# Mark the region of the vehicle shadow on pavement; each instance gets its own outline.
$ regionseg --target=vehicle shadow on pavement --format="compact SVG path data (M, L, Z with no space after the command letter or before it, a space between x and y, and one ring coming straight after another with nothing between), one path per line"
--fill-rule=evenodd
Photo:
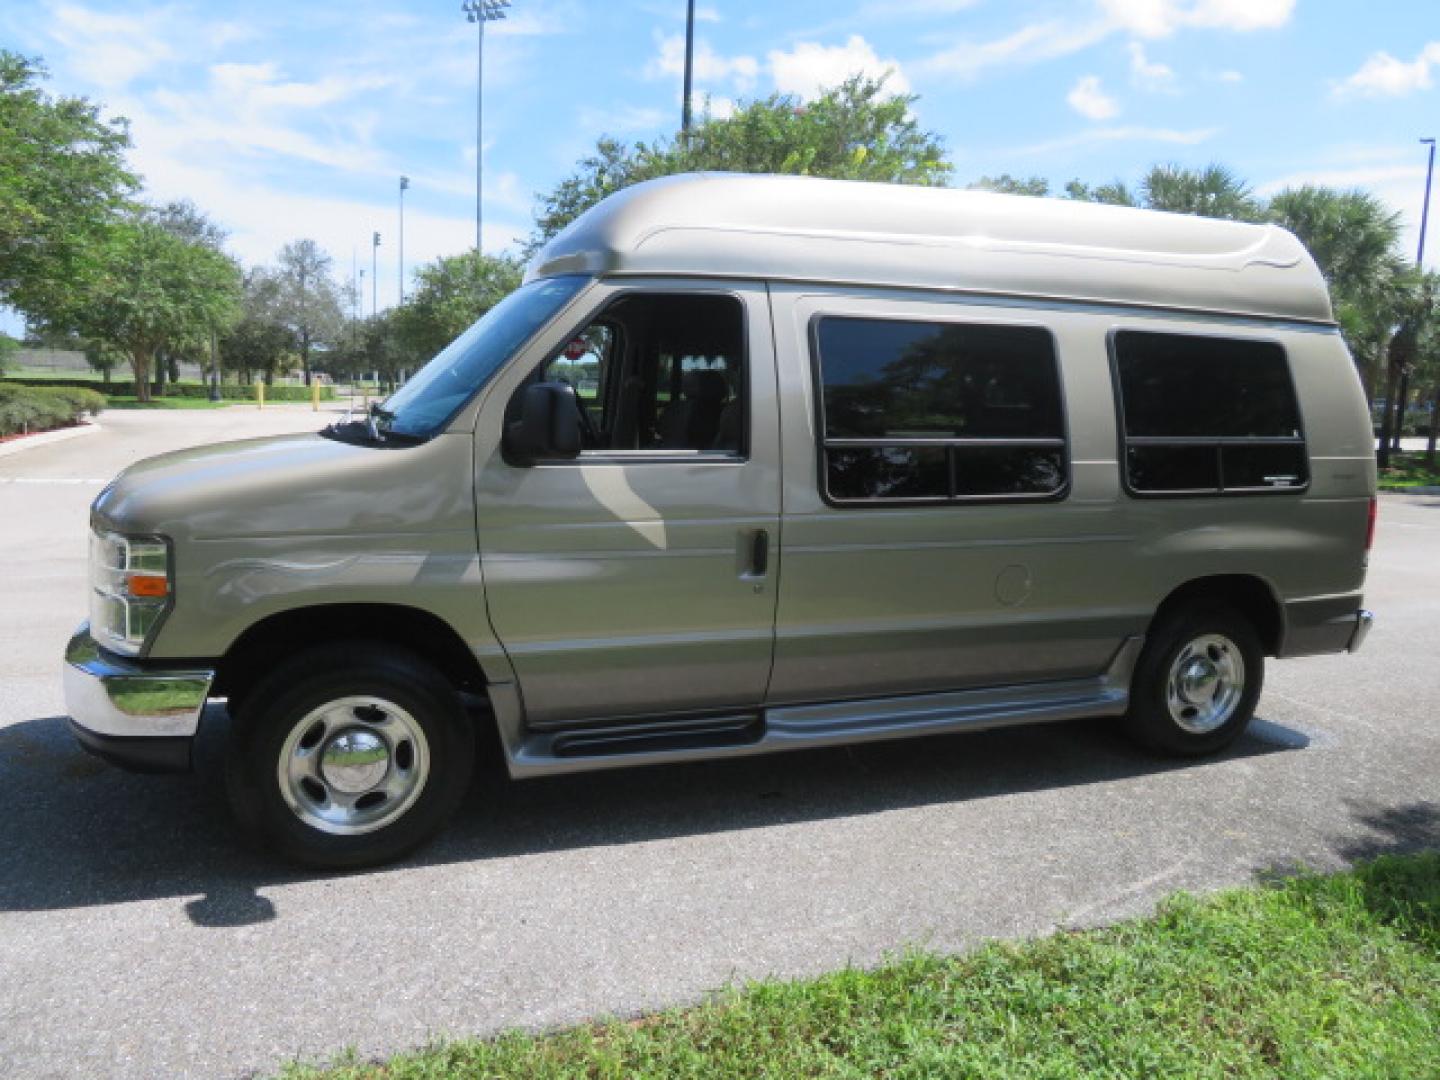
M1309 739L1293 729L1260 720L1221 758L1192 762L1158 759L1132 748L1107 721L1090 721L787 753L745 759L619 770L513 783L505 775L497 750L484 754L474 792L445 835L394 868L473 861L766 827L1107 782L1301 749ZM219 769L228 719L222 706L211 706L197 744L195 775L137 776L107 765L82 752L61 716L27 721L0 729L0 819L6 822L7 843L0 847L0 911L51 910L171 897L184 898L187 915L197 926L245 926L277 917L259 888L327 876L289 866L243 847L229 819Z

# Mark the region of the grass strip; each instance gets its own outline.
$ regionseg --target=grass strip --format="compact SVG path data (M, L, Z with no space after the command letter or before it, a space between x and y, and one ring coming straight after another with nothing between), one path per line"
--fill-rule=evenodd
M153 397L149 402L140 402L135 396L111 395L107 398L110 408L116 410L150 409L171 410L196 410L225 408L239 406L245 403L232 400L213 402L203 398L181 397Z
M1420 1078L1440 1077L1440 853L1390 856L1333 876L1307 874L1199 899L1182 893L1163 902L1154 916L1105 928L1016 943L993 943L958 958L913 953L875 970L846 969L814 980L759 982L722 992L702 1004L632 1020L610 1020L543 1034L508 1033L494 1039L455 1042L375 1063L348 1056L325 1068L292 1065L283 1075L291 1080L434 1080L455 1077L827 1077L1126 1078L1146 1076Z
M1440 486L1440 466L1433 468L1426 466L1424 452L1410 452L1408 453L1392 453L1389 467L1378 470L1378 486L1380 490L1401 491L1417 487Z

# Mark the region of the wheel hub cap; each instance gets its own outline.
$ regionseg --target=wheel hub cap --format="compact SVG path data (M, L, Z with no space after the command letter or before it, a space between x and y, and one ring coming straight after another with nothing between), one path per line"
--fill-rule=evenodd
M1215 665L1207 659L1195 658L1182 670L1179 681L1179 690L1182 697L1192 703L1208 702L1214 698L1219 678Z
M1205 634L1192 639L1179 650L1171 666L1166 689L1167 702L1171 718L1183 731L1196 735L1205 735L1222 727L1233 715L1244 695L1246 682L1245 663L1239 647L1224 634Z
M390 757L389 748L377 734L361 729L350 729L328 740L321 756L320 771L328 787L343 793L354 794L365 792L379 783L389 769Z
M294 725L281 746L276 775L281 795L293 813L308 826L333 835L354 835L378 830L398 820L413 806L426 786L431 765L429 745L422 726L405 708L378 696L357 695L333 699L311 710Z

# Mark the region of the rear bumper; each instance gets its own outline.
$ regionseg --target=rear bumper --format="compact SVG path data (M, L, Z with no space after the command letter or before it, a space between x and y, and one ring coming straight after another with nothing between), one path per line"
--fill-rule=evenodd
M1347 646L1347 651L1353 653L1359 650L1369 633L1373 625L1374 619L1373 613L1368 610L1362 609L1356 615L1354 628L1349 642Z
M67 645L63 670L65 700L75 734L84 748L114 763L144 771L174 771L189 768L190 750L215 674L212 668L143 663L106 652L91 638L87 623L82 625Z
M1284 606L1285 628L1280 656L1284 658L1358 651L1373 623L1373 614L1360 606L1361 596L1357 594L1287 602Z

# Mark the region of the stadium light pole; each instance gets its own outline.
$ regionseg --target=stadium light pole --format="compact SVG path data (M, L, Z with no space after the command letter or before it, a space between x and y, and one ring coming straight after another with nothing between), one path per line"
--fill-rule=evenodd
M398 234L398 259L399 279L398 294L399 304L403 305L404 301L404 194L410 185L410 179L402 174L399 179L399 211Z
M476 236L475 245L477 256L482 250L482 166L483 124L483 53L484 31L486 23L506 18L506 9L511 6L511 0L464 0L460 6L468 21L477 26L477 85L476 108Z
M692 121L692 88L694 25L694 0L687 0L687 9L683 90L682 119L682 134L688 135Z

